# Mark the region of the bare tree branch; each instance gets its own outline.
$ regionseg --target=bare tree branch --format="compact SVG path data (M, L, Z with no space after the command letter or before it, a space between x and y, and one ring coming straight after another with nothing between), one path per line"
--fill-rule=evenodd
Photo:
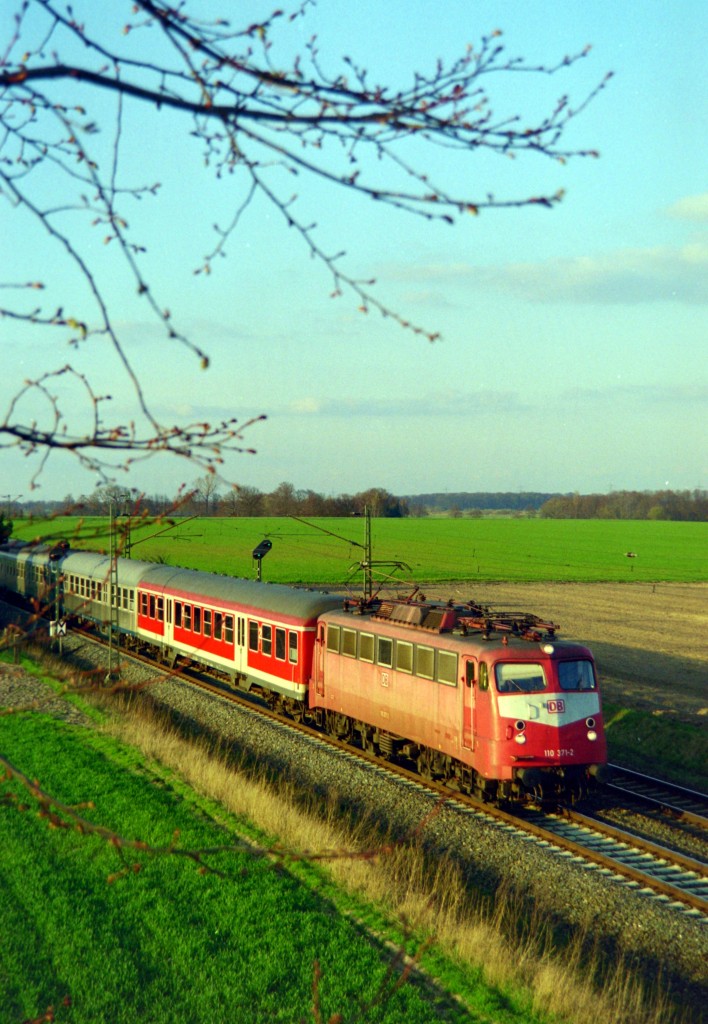
M545 114L525 120L522 113L495 114L490 88L499 76L549 77L564 74L588 56L588 47L547 66L507 57L497 30L447 64L438 61L430 73L413 72L408 86L372 82L366 68L344 55L330 73L315 36L293 57L275 57L291 23L307 17L311 3L275 11L261 21L236 28L225 18L199 19L190 0L175 4L160 0L126 1L126 22L118 32L93 5L80 12L65 0L16 0L0 53L0 195L15 212L30 216L72 269L86 296L75 309L51 306L51 280L0 285L16 299L0 307L0 317L30 327L54 328L73 348L108 343L135 398L138 420L127 424L111 413L110 396L99 394L73 363L49 369L23 385L0 421L0 444L39 458L35 481L51 451L72 453L83 466L103 477L157 452L173 453L213 472L230 452L245 452L243 433L252 423L165 425L155 417L117 325L113 300L86 242L85 226L102 233L131 277L138 296L170 342L186 347L206 370L210 357L177 323L155 293L145 266L146 240L134 238L127 209L139 201L159 202L160 183L125 184L122 151L127 133L126 112L134 106L171 113L184 127L185 144L194 139L201 146L207 176L241 175L246 189L215 228L216 243L195 268L195 274L209 274L257 196L277 211L332 280L331 296L353 295L361 312L376 311L414 333L435 341L438 331L414 322L378 295L375 280L357 278L345 268L343 251L330 252L318 239L318 226L302 214L288 180L305 191L314 183L433 221L449 223L480 211L533 205L551 208L562 199L562 190L507 196L471 192L464 186L433 181L436 148L447 150L463 161L485 152L500 156L540 156L559 163L598 153L565 146L567 128L606 84L609 74L574 105L565 94ZM78 429L76 409L62 404L60 385L69 375L80 385L91 426ZM22 412L38 402L47 419L42 425ZM52 199L44 187L47 165L53 169ZM106 120L105 97L115 102L112 119Z

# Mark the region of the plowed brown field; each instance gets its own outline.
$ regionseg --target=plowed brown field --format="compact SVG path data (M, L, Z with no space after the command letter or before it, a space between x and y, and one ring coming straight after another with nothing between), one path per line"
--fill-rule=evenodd
M612 703L640 709L675 714L685 721L708 726L708 584L639 583L625 584L570 583L498 584L475 583L426 590L427 596L462 601L472 600L497 609L527 611L551 620L560 626L559 637L586 643L592 650L597 663L605 698Z

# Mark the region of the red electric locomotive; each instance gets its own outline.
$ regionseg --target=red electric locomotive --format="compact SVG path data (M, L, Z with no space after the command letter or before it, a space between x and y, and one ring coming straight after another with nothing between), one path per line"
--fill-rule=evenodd
M487 800L562 799L570 802L582 796L607 759L599 693L592 656L586 647L556 640L556 627L529 615L495 614L476 606L447 606L421 603L383 602L369 612L357 605L346 611L328 611L320 616L313 679L309 697L310 709L321 709L327 729L384 755L412 760L422 775L452 783Z

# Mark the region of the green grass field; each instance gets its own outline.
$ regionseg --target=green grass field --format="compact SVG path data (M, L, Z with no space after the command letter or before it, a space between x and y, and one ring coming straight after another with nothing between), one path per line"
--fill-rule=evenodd
M391 572L399 579L421 583L467 580L615 582L649 581L694 582L708 580L708 524L684 522L514 519L377 519L372 523L373 561L406 563L410 569L396 571L385 565L376 567L377 578ZM134 523L131 529L132 556L136 558L246 577L256 576L251 552L264 537L272 540L272 549L262 564L264 581L339 586L352 576L352 567L364 558L365 524L363 519L312 519L310 525L289 518L201 518L167 523ZM40 522L17 521L13 536L26 540L46 536L68 538L74 547L109 549L108 520L67 518ZM118 537L125 528L119 519Z
M52 827L19 783L3 780L3 793L14 793L24 812L6 796L4 814L0 814L2 955L0 959L0 1020L8 1022L27 1020L88 1024L262 1022L311 1022L335 1019L383 1024L423 1024L493 1020L500 1024L537 1024L545 1018L529 1010L529 1000L482 983L478 970L464 969L431 950L426 954L428 970L451 981L471 1011L447 999L447 986L423 988L411 982L392 988L387 974L391 953L383 943L404 941L379 914L374 934L361 920L368 912L362 904L337 905L341 897L317 866L302 860L278 867L263 853L223 852L204 858L225 875L201 874L193 860L172 855L153 857L131 849L122 860L114 842L67 827ZM180 782L178 777L107 735L32 713L0 717L0 746L2 754L62 803L80 806L80 814L124 838L194 851L239 844L242 835L267 846L272 842ZM313 1010L313 975L315 962L321 967L319 1017ZM126 864L127 873L110 883Z

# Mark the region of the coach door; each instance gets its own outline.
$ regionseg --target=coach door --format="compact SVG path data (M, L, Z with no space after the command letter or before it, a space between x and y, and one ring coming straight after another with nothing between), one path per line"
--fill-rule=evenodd
M466 656L463 660L464 672L462 689L463 693L462 704L462 745L464 749L474 750L475 744L476 720L476 703L478 676L477 659Z

